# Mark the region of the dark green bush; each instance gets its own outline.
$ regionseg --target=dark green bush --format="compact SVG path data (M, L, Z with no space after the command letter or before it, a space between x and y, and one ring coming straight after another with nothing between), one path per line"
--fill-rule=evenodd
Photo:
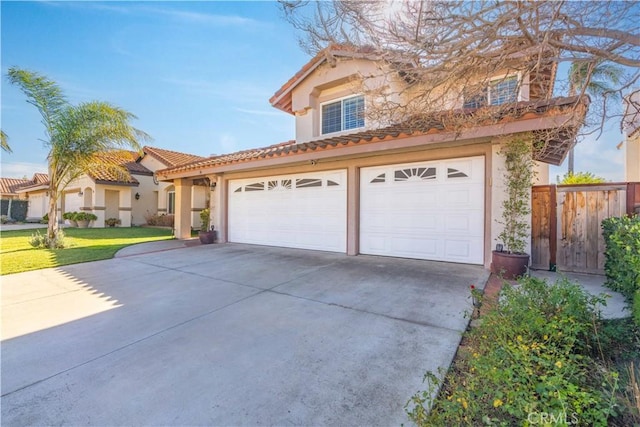
M603 298L590 296L578 286L563 280L551 285L540 279L522 278L519 287L505 286L501 293L499 303L483 315L481 324L466 334L464 350L449 374L437 400L432 400L438 380L433 373L426 374L431 387L428 391L416 393L406 406L411 421L419 425L522 425L545 424L543 417L552 424L607 425L609 418L617 415L618 408L614 394L617 388L617 374L611 372L592 355L604 352L597 339L600 320L597 306L603 302ZM426 409L434 402L430 414Z
M13 199L11 203L11 216L13 220L20 221L24 221L27 216L28 204L28 200L21 200ZM2 199L0 202L0 215L8 215L9 200L7 199Z
M608 218L602 221L603 234L605 242L605 272L607 277L605 285L611 289L622 293L630 304L633 300L635 292L640 289L640 217L636 215L632 217L616 217Z

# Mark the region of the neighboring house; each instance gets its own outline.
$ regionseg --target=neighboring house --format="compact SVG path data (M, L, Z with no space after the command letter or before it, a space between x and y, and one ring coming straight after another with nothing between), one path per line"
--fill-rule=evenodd
M145 224L145 215L150 213L169 214L175 214L175 189L172 183L159 182L153 174L149 183L149 178L143 179L145 189L149 188L150 196L141 197L134 211L134 224ZM153 172L162 169L171 168L196 161L204 160L204 157L154 147L144 146L143 155L136 159L138 163ZM191 228L199 228L201 223L199 213L208 205L210 196L209 188L202 179L193 186L191 197Z
M19 194L15 191L22 186L30 184L31 180L26 179L6 178L0 178L0 199L19 199Z
M547 182L546 164L559 165L575 142L575 136L589 102L578 97L550 99L556 69L548 69L536 76L518 75L503 77L485 90L483 99L464 99L462 92L452 95L446 112L426 112L417 119L390 125L368 119L364 112L374 100L354 89L353 81L359 76L379 70L375 58L360 51L329 48L316 56L278 90L270 100L271 105L296 118L296 140L207 159L156 172L160 179L173 182L176 190L176 237L189 238L192 187L205 176L215 188L211 202L212 219L223 241L341 252L351 255L367 254L490 265L491 253L501 228L496 221L500 216L503 195L502 160L498 154L503 135L562 130L535 153L535 160L543 162L541 183ZM484 111L491 112L493 107L473 109L512 100L519 101L509 115L491 116L487 122L470 128L449 128L449 119ZM400 94L406 82L400 76L394 81L384 83Z
M625 140L623 143L624 148L625 174L624 180L628 182L640 182L640 90L636 90L624 99L625 103L625 111L624 128Z
M99 168L81 176L68 184L63 193L59 196L58 207L60 219L65 212L76 212L83 211L95 214L98 218L94 223L94 227L104 227L106 218L116 218L120 220L123 227L144 224L148 215L173 213L173 190L171 184L158 182L154 175L154 171L160 168L174 167L184 162L190 162L204 159L198 156L150 147L144 147L141 156L138 152L126 151L117 154L111 153L101 154L102 159L108 164L124 167L127 173L123 175L108 167ZM47 175L37 173L33 180L18 188L15 193L29 200L28 220L40 219L47 213L49 200L49 184ZM194 187L192 198L194 202L191 226L196 227L200 225L199 214L208 202L209 187Z

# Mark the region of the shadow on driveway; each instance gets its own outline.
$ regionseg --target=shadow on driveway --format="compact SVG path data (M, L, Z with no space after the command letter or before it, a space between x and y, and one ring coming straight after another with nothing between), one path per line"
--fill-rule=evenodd
M349 257L340 254L244 245L227 244L188 247L13 275L3 278L2 425L51 424L229 425L284 424L307 425L397 425L407 421L403 407L411 395L421 388L425 371L449 366L467 322L463 313L470 308L468 285L484 286L489 274L483 267L367 256Z

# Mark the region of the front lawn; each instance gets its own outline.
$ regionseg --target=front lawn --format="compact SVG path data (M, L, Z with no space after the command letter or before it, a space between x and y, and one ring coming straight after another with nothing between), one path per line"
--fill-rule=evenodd
M2 275L85 262L109 259L113 257L117 251L126 246L144 242L173 239L171 230L151 228L142 228L138 227L126 228L90 228L86 229L72 228L64 229L69 246L64 249L53 250L33 248L29 243L31 236L37 230L2 231L0 241L0 274ZM46 228L42 228L39 233L46 234Z

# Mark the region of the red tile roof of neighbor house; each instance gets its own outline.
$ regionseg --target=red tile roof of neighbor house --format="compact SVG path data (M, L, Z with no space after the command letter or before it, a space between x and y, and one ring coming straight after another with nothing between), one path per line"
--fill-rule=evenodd
M270 158L295 156L297 154L343 148L356 145L370 144L408 137L460 131L459 124L462 119L476 115L482 111L489 119L486 124L475 124L478 128L491 125L551 116L567 111L578 105L588 105L588 97L577 97L557 98L547 101L521 102L509 110L487 107L480 109L461 109L453 111L432 113L401 123L378 129L366 130L354 133L301 143L292 140L264 147L246 150L219 156L213 156L206 159L159 171L163 175L205 168ZM565 128L553 135L555 139L549 140L544 148L540 146L535 156L537 160L557 165L561 163L569 149L574 145L576 129L584 116L584 110L575 122L567 123ZM453 122L459 123L456 127L447 124Z
M105 152L97 154L101 163L96 165L88 175L97 183L109 184L132 185L137 186L140 182L131 175L145 175L150 176L154 173L136 161L140 156L138 152L133 151L119 150L120 151Z
M175 167L184 164L205 159L205 157L185 153L153 147L145 146L143 149L144 154L147 154L163 163L168 167Z
M0 178L0 193L3 195L17 195L16 190L23 186L30 184L31 180L26 179L4 178Z

